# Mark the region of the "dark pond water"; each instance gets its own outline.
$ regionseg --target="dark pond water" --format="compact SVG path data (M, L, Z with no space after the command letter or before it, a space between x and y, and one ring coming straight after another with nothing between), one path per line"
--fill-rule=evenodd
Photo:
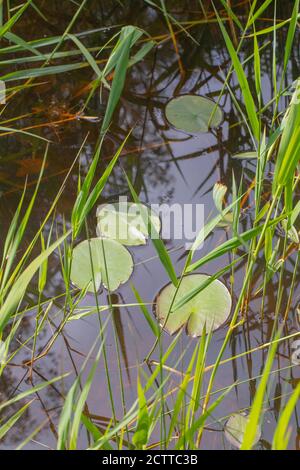
M212 198L212 186L219 180L231 188L233 171L238 182L244 171L244 186L250 185L255 175L255 163L232 160L230 155L253 147L246 129L242 125L229 93L225 91L220 104L224 112L224 121L218 130L194 136L175 130L168 125L164 115L164 108L169 99L179 94L194 93L217 99L229 64L229 58L215 22L205 23L198 1L169 1L168 8L187 30L190 36L176 27L180 59L180 65L163 16L143 1L90 1L73 28L73 32L83 32L105 27L104 31L97 31L82 37L86 47L98 47L116 32L115 25L134 24L144 29L160 43L143 61L130 69L122 98L103 148L99 176L131 127L134 131L98 203L115 200L119 195L129 195L122 168L130 175L141 200L150 203L204 203L206 219L215 211ZM99 132L103 110L97 95L90 104L87 114L98 118L100 122L73 118L85 99L85 87L93 78L93 72L87 68L43 78L39 86L18 93L1 117L3 121L19 115L16 126L36 133L51 140L45 173L24 245L31 240L52 203L83 141L88 134L87 142L80 157L83 175L87 170ZM33 384L68 371L74 372L60 387L49 387L46 392L41 392L25 417L1 444L2 448L13 448L45 420L42 430L26 448L55 447L57 422L62 403L61 395L67 392L98 334L99 328L97 315L91 315L79 320L70 322L45 357L34 363ZM126 405L128 409L136 394L137 365L142 362L155 341L139 308L123 306L115 309L108 330L107 345L110 375L118 417L123 416L113 322L118 332ZM1 231L5 233L20 197L28 174L28 197L34 187L44 150L44 143L18 134L1 136L0 156L1 214ZM242 381L216 410L203 437L203 447L214 449L229 448L222 431L226 417L232 412L250 407L258 383L257 376L262 373L267 352L263 349L223 365L219 370L215 384L217 390L238 381ZM278 281L276 275L268 289L263 321L260 316L260 295L251 300L246 323L236 329L223 358L234 356L268 341L271 336ZM282 400L293 390L300 377L300 367L290 368L291 340L280 344L274 368L281 370L273 374L259 448L268 448ZM33 10L17 24L16 33L28 40L62 34L74 13L74 3L53 0L36 2L48 20L48 24ZM151 304L157 293L168 280L152 246L131 249L135 264L132 282L144 301ZM30 350L25 347L0 379L0 398L7 397L28 387L28 371L21 362L30 358ZM111 417L104 367L100 364L88 402L90 412L104 425ZM75 165L58 205L56 216L58 231L65 219L68 225L78 180L78 165ZM53 256L50 263L44 301L64 292L59 259ZM263 100L266 104L272 95L272 47L266 46L262 54ZM58 325L63 299L58 298L51 310L49 322L39 340L38 349L42 350ZM166 241L178 274L184 265L184 249L179 241ZM214 333L206 364L214 362L226 332L227 324ZM231 235L221 228L213 233L197 256L202 256ZM287 77L289 83L300 76L299 38L297 38ZM118 290L112 300L117 304L130 304L136 301L129 283ZM34 330L34 311L25 316L16 344L25 341ZM296 319L297 295L283 332L290 336L299 329ZM293 417L292 448L300 448L300 428L297 412ZM293 269L292 262L287 265L284 280L283 306L287 300ZM236 269L233 302L240 290L244 270L242 262ZM253 203L250 199L241 222L244 229L251 226ZM174 364L182 348L195 341L183 335L169 365ZM286 30L278 32L278 64L284 52ZM215 273L229 258L208 264L203 270L207 273ZM292 2L279 2L278 18L286 18ZM27 305L36 305L35 283L26 295ZM251 60L244 65L250 85L255 86ZM95 235L95 210L88 220L90 233ZM95 306L95 297L87 295L82 306ZM258 260L253 280L258 281L263 261ZM101 292L98 299L100 305L108 305L107 293ZM18 64L7 66L2 64L3 74L19 68ZM238 85L231 84L237 99L241 99ZM246 59L251 53L251 43L244 52ZM81 447L87 446L86 437L81 435ZM230 287L229 274L221 279ZM172 339L164 333L165 347ZM61 62L83 60L77 56ZM175 375L168 386L173 387L177 379ZM179 367L184 369L190 354ZM266 24L273 14L266 12ZM151 359L159 358L155 352Z

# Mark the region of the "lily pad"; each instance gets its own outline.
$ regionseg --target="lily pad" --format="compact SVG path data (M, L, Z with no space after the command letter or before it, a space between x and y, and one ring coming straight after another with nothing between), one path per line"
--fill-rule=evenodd
M248 421L248 416L244 413L233 413L225 425L225 436L228 441L235 447L240 448L242 444L246 428ZM261 430L259 426L257 431L253 445L256 445L260 439L261 435Z
M207 132L210 127L216 127L223 121L223 114L219 106L210 99L196 95L183 95L169 101L166 106L165 113L167 119L172 126L189 133Z
M98 291L102 281L106 288L112 291L116 290L121 284L126 282L131 276L133 269L133 261L131 255L126 248L119 243L113 240L97 238L83 241L74 248L73 255L71 273L71 280L75 285L81 289L86 289L90 292L94 292L94 287ZM109 274L107 279L106 271Z
M97 234L102 237L116 240L125 245L131 246L136 245L145 245L148 237L148 228L147 223L150 217L152 225L157 233L159 233L161 226L159 217L145 205L127 202L122 202L120 203L100 205L97 210Z
M156 299L156 303L155 314L160 324L169 334L173 334L186 325L187 333L191 336L196 337L201 335L205 326L206 332L216 330L226 321L230 314L232 301L230 293L224 284L218 280L214 280L198 293L199 287L210 280L210 276L202 274L192 274L183 278L173 303L173 310L169 313L170 308L176 289L171 282L161 290ZM186 304L183 300L188 297ZM192 295L194 291L195 295Z

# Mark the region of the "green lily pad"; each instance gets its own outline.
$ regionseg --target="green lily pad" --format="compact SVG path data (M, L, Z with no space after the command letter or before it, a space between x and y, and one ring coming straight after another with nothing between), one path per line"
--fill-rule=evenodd
M173 334L186 325L187 333L191 336L196 337L201 335L205 326L206 332L216 330L226 321L230 314L232 301L230 293L224 284L218 280L214 280L201 291L189 298L186 303L182 304L183 299L199 288L202 284L210 279L210 276L202 274L193 274L184 277L181 283L174 302L173 303L173 310L169 313L170 308L176 289L171 282L161 290L156 299L155 314L160 324L169 334Z
M219 106L210 99L196 95L183 95L169 101L166 106L165 113L166 117L170 124L179 129L189 133L207 132L210 127L216 127L223 121L223 114Z
M243 152L232 155L232 158L237 159L244 159L246 160L257 159L257 152L253 151L246 151L248 152Z
M158 234L160 231L161 225L159 217L145 205L127 202L120 202L122 203L109 204L105 204L98 207L97 212L97 234L102 237L116 240L125 245L133 246L134 245L145 245L148 237L148 229L147 222L149 217L152 225Z
M225 436L228 441L235 447L240 448L242 444L246 428L248 421L248 416L244 413L233 413L225 425ZM261 435L261 431L260 427L258 427L253 446L256 445L260 439Z
M106 288L112 291L116 290L121 284L126 282L131 276L133 269L133 261L131 255L126 248L119 243L113 240L97 238L83 241L74 248L71 271L71 280L75 285L81 289L86 289L90 292L94 292L94 285L97 292L102 282ZM109 274L107 279L106 271Z

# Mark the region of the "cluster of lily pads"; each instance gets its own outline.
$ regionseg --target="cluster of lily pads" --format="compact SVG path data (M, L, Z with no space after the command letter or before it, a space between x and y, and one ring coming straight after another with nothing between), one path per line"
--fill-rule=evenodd
M129 250L124 246L130 246L145 245L147 240L148 234L147 219L150 212L150 219L156 230L160 232L160 220L158 216L146 206L141 204L122 202L113 204L105 204L98 207L97 212L97 233L98 237L83 241L76 246L73 251L72 267L71 272L71 281L78 287L88 292L97 292L102 285L110 291L115 291L122 284L128 281L133 271L133 260Z
M105 204L98 207L97 214L97 233L98 237L83 241L74 248L72 261L71 280L76 286L88 292L97 292L102 285L110 291L114 291L122 284L128 281L133 271L133 259L126 246L146 245L149 229L148 225L153 226L158 235L162 226L159 217L145 205L125 202L111 204ZM219 279L208 283L210 276L203 274L192 274L184 277L181 281L178 289L171 283L167 284L157 296L154 303L155 307L154 312L160 324L170 335L185 327L188 335L198 338L205 331L212 331L224 324L230 315L231 307L231 296L225 285ZM166 118L175 128L192 133L207 132L210 127L218 126L223 118L223 114L219 106L211 100L201 96L191 95L182 95L170 101L166 107ZM222 201L227 188L221 185L214 187L214 200L218 210L222 212ZM205 288L196 294L191 300L184 302L184 298L194 289L198 288L202 283L207 284ZM224 223L230 223L233 214L229 213Z
M133 259L126 246L132 246L145 245L148 237L148 228L146 222L149 215L156 232L160 233L161 223L159 217L145 205L132 203L116 203L99 206L97 212L97 231L98 237L82 241L74 248L71 273L71 281L79 288L89 292L97 292L102 285L110 291L115 291L122 284L128 281L133 271ZM201 335L205 325L206 331L213 330L221 326L228 318L231 308L231 297L226 287L220 281L215 280L189 301L180 307L170 312L170 308L176 292L176 302L180 302L189 292L208 280L209 276L202 274L192 274L183 278L177 293L175 287L171 282L163 288L157 297L155 303L155 313L159 322L169 334L173 334L186 325L187 333L194 337Z

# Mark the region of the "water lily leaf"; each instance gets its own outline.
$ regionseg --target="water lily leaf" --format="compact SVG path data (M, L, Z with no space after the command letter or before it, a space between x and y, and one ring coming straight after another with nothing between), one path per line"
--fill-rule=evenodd
M246 428L248 421L248 416L244 413L233 413L225 425L225 436L228 441L235 447L240 448L243 441L244 436ZM260 426L257 431L253 445L256 445L260 439L261 435L261 431Z
M207 132L210 127L217 127L223 119L223 114L219 106L211 100L202 96L192 95L183 95L169 101L166 106L165 113L166 117L170 124L179 129L189 133Z
M159 217L145 205L128 202L119 202L121 203L109 204L105 204L98 207L97 212L97 234L102 237L116 240L122 244L131 246L136 245L145 245L148 237L148 226L147 222L151 218L151 222L157 233L160 232L161 225Z
M226 321L230 313L232 301L230 293L224 284L218 280L214 280L202 290L185 303L169 313L170 308L176 289L174 285L170 283L161 290L156 299L155 314L160 324L168 333L173 334L181 328L186 325L187 333L191 336L196 337L201 335L205 324L206 332L216 330ZM193 274L184 277L181 283L173 304L174 309L187 294L189 294L194 290L198 290L200 285L207 282L211 277L203 274Z
M71 273L71 280L75 285L81 289L86 289L90 292L94 292L94 283L96 292L100 287L102 281L104 286L112 291L116 290L121 284L126 282L132 274L133 268L133 261L131 255L126 248L116 241L112 240L97 238L83 241L74 248L73 255ZM107 279L106 271L109 274Z
M244 159L248 160L253 159L257 159L257 152L253 151L245 151L247 152L243 152L232 155L232 158L237 159Z

